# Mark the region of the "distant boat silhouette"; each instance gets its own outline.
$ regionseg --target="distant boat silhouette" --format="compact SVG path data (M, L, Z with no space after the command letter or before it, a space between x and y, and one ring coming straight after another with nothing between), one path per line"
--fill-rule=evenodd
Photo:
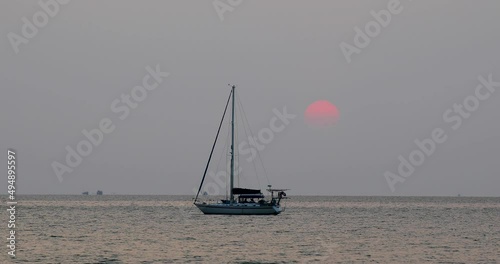
M98 190L96 194L97 195L103 195L103 191L99 190Z
M83 192L82 191L82 195L89 195L89 192L87 191Z

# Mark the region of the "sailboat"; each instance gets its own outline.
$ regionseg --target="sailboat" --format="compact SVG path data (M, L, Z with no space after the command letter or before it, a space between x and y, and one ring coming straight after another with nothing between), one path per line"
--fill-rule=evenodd
M205 214L232 215L278 215L284 210L281 206L281 200L285 199L287 189L274 189L269 184L267 190L270 194L270 199L266 200L260 189L238 188L234 188L235 164L235 97L236 85L230 85L231 89L217 133L198 191L194 200L194 205ZM197 201L204 182L209 166L220 132L230 101L232 102L231 127L230 162L229 197L214 203L210 203Z

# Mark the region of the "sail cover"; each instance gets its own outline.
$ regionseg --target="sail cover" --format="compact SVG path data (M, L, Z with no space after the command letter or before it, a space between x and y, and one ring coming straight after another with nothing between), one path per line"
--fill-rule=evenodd
M257 189L253 189L239 188L233 188L233 194L261 194L261 191Z

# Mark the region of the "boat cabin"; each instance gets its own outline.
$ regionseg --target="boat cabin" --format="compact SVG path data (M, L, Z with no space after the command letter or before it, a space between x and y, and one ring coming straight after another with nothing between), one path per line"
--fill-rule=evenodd
M238 203L257 203L259 200L264 199L264 195L262 193L260 194L243 194L238 196Z

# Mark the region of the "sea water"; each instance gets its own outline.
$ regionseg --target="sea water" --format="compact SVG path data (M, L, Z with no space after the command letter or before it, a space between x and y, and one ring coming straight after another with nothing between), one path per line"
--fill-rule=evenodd
M364 263L500 263L500 198L438 197L322 197L292 196L286 203L286 210L278 216L228 216L204 215L193 205L191 196L123 196L117 195L83 196L38 195L34 196L18 196L16 227L16 259L11 259L7 254L8 248L4 244L0 259L1 263L15 262L20 263ZM6 223L8 217L5 211L1 215L2 223ZM6 196L1 196L2 204L6 204Z

